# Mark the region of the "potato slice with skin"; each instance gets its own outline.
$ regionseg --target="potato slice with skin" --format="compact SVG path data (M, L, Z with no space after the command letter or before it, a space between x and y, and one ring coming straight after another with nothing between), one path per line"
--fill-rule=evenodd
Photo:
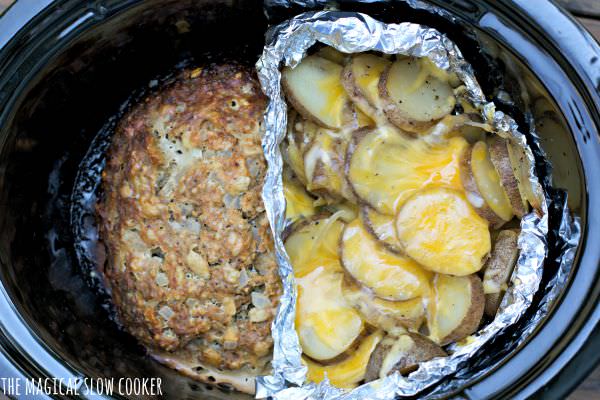
M363 339L356 351L346 358L334 364L328 365L322 365L313 361L303 357L303 362L308 368L307 379L318 384L327 376L331 383L335 386L341 388L353 388L364 379L369 360L372 353L384 335L381 331L376 331Z
M310 218L316 213L314 205L314 198L310 196L296 178L292 177L287 168L284 168L283 181L283 188L286 201L286 219L294 222L302 218Z
M438 345L424 336L414 333L407 333L397 337L387 336L381 341L371 355L365 376L365 382L379 379L392 374L397 371L405 375L417 369L420 362L428 361L434 358L447 356L446 352Z
M322 266L315 269L297 280L298 293L296 319L296 328L301 346L304 353L315 360L326 360L334 358L341 354L349 348L361 334L363 327L363 323L357 311L345 302L341 289L343 273L336 271L335 267Z
M416 191L428 186L443 186L462 190L459 165L464 151L468 145L463 137L454 137L441 144L429 144L422 140L413 139L390 127L380 127L376 129L360 129L354 132L346 158L346 176L356 196L382 214L395 215L406 199Z
M381 299L373 295L371 291L362 287L351 278L346 277L342 284L342 291L345 298L348 303L357 309L365 321L371 325L389 332L404 331L405 328L416 332L423 322L425 311L422 297L404 301L392 301Z
M502 299L502 294L506 289L507 284L519 255L518 242L519 233L512 230L504 230L499 232L495 242L493 250L484 268L483 289L486 297L485 304L485 311L486 315L494 317Z
M332 47L328 46L325 46L317 51L316 55L317 55L328 60L340 65L345 65L346 60L349 55L341 52Z
M369 233L391 252L398 254L402 252L398 241L396 237L396 231L394 222L395 217L379 213L371 207L366 205L361 208L361 215L364 225Z
M433 284L432 297L429 302L427 319L430 339L443 346L450 343L462 340L477 330L483 315L485 300L482 282L476 274L465 276L454 276L439 274L434 277Z
M434 70L434 65L415 58L404 58L394 62L383 71L379 82L379 93L383 110L390 122L402 129L413 132L419 132L428 128L437 120L450 113L454 108L456 101L453 90L449 83L442 79L442 74Z
M282 83L287 99L300 114L326 128L339 129L343 124L348 102L348 98L340 82L341 66L324 58L313 55L305 58L295 68L285 67L282 72Z
M360 110L374 120L381 121L385 119L381 109L378 86L381 74L388 65L390 65L390 61L378 56L366 53L362 53L353 56L343 70L342 75L341 82L349 97Z
M347 225L342 234L340 252L340 257L343 268L349 275L361 284L373 291L376 296L385 299L395 301L407 300L428 294L430 274L409 258L389 252L382 246L367 232L360 219L356 220Z
M528 211L528 206L526 201L524 201L519 189L519 183L514 173L510 160L508 149L508 140L495 135L488 140L490 159L492 163L499 175L502 186L506 193L515 214L518 218L522 218Z
M339 243L344 224L340 219L343 214L337 213L329 217L318 216L310 220L301 221L293 226L291 232L285 241L286 250L293 268L295 277L300 278L306 275L319 267L326 266L329 268L333 268L337 271L343 271L339 262L338 249Z
M338 137L333 136L331 133L321 128L304 155L305 174L307 183L307 189L331 202L344 198L352 201L355 200L354 194L346 179L344 174L345 158L348 144L348 140Z
M418 262L425 268L435 272L460 276L471 274L480 270L488 256L491 248L491 240L487 222L480 217L473 209L462 192L450 189L436 187L425 189L418 192L407 201L397 215L396 222L397 237L404 253Z
M510 201L504 189L501 184L500 177L491 161L488 147L485 142L479 141L473 145L471 152L471 169L476 183L482 196L493 212L505 221L508 221L513 218L514 214Z
M509 159L513 168L514 174L518 181L518 185L520 193L522 196L524 201L528 202L534 209L539 210L541 209L541 202L536 193L529 180L529 170L530 164L522 148L518 145L514 144L509 141L508 146Z
M474 209L480 216L488 221L492 228L496 229L502 226L506 221L495 213L485 199L485 198L478 185L473 172L473 157L473 145L465 151L460 164L460 172L461 180L467 196L467 198ZM485 175L483 173L479 175Z

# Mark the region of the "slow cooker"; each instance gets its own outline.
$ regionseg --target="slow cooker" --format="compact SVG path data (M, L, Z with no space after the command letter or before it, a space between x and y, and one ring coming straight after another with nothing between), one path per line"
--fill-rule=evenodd
M140 345L113 322L105 295L90 282L88 269L75 256L71 218L71 194L80 163L95 137L126 102L158 76L163 76L183 61L199 62L226 57L254 63L262 50L267 27L308 9L324 7L318 0L291 7L273 1L261 2L245 0L18 0L0 19L0 348L0 377L22 378L161 377L163 398L191 399L246 398L225 386L210 386L191 380L151 360ZM589 34L559 7L547 0L430 0L445 12L429 12L419 1L341 1L336 5L343 10L361 11L388 22L411 21L435 27L455 41L472 64L486 94L515 117L525 132L534 123L523 110L532 110L541 147L554 167L552 171L540 164L537 171L544 180L553 177L555 187L567 189L570 209L581 218L582 237L567 286L529 340L511 348L530 315L495 339L492 344L447 382L443 395L474 399L539 397L562 398L576 386L600 359L600 282L598 278L600 251L600 213L593 204L600 204L599 174L600 170L600 47ZM549 282L557 267L556 248L551 247L545 266L544 285ZM82 398L107 398L100 387L83 393Z

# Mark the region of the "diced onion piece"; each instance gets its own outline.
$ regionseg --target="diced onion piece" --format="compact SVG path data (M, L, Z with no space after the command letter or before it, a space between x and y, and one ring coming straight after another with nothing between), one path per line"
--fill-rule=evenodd
M407 201L397 215L396 226L398 239L405 253L424 267L435 272L460 276L471 274L480 270L491 248L490 234L488 228L488 223L475 212L462 192L445 188L430 188L419 192Z

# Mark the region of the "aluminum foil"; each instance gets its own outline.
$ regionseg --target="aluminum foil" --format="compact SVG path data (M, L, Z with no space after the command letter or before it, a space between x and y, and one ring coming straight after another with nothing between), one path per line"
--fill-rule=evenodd
M544 262L548 249L548 205L550 198L536 177L534 156L518 126L512 118L497 110L493 103L487 102L469 64L464 60L459 49L443 34L434 29L412 23L384 24L364 14L332 11L303 13L269 30L263 54L257 63L258 74L264 91L270 100L265 117L266 134L263 139L263 147L268 166L263 197L275 240L275 248L284 290L279 309L272 326L274 346L272 375L258 378L256 398L265 398L271 395L275 399L392 399L398 396L412 396L440 382L443 378L453 375L460 381L460 374L465 362L505 328L517 322L532 304L541 282ZM417 57L429 57L439 68L456 73L466 87L465 97L481 111L482 117L500 135L510 139L524 149L529 167L529 180L539 198L540 207L522 218L519 240L520 255L513 273L509 287L494 320L475 334L467 344L449 346L449 356L421 363L418 369L407 377L396 374L363 385L350 391L337 388L325 380L319 384L305 382L307 370L301 363L301 350L294 326L296 294L292 269L281 238L285 225L285 201L282 185L282 160L280 145L285 136L287 124L287 106L281 91L280 70L283 66L295 67L306 54L307 50L317 42L331 46L344 53L357 53L373 50L388 54L399 54ZM527 329L523 331L519 341L525 341L539 320L544 317L568 277L579 238L579 221L570 217L565 200L559 235L562 240L560 268ZM435 388L427 396L434 397L441 392Z

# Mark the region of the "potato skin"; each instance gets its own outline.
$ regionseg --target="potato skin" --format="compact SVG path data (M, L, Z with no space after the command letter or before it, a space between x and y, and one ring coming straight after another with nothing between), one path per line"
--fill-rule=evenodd
M499 232L489 259L484 267L484 271L485 303L485 314L493 318L496 313L503 296L501 287L508 282L519 254L518 247L518 240L519 232L514 230L503 230ZM485 284L488 282L493 283L492 288ZM492 290L496 288L500 290Z
M508 143L508 140L495 135L489 140L489 151L491 161L500 177L502 186L506 193L515 214L520 220L528 211L523 203L522 196L518 187L518 183L511 165L507 147Z
M474 210L483 218L487 220L493 229L498 229L507 222L498 216L489 206L485 201L475 181L471 166L471 159L473 146L471 144L464 152L460 162L460 174L462 183L464 188L467 193L467 198L472 205ZM477 204L473 204L471 196L477 196L482 202L482 206L478 208Z
M448 344L462 340L477 330L480 324L483 315L485 304L485 298L482 281L475 273L467 276L469 278L471 287L471 304L461 324L445 337L440 339L440 345L444 346Z
M392 66L390 63L384 70L381 75L378 86L379 94L383 111L390 122L399 128L414 134L414 133L423 131L429 128L435 124L436 120L428 121L418 121L411 119L400 111L393 100L390 96L387 90L387 85L388 77Z
M407 336L412 340L413 344L409 352L404 353L398 362L388 373L389 376L398 370L403 376L417 369L419 363L430 360L437 357L444 357L448 355L441 347L429 339L417 333L407 333L400 336ZM368 364L365 376L365 382L372 381L378 379L385 358L393 344L385 340L380 342L372 354Z

